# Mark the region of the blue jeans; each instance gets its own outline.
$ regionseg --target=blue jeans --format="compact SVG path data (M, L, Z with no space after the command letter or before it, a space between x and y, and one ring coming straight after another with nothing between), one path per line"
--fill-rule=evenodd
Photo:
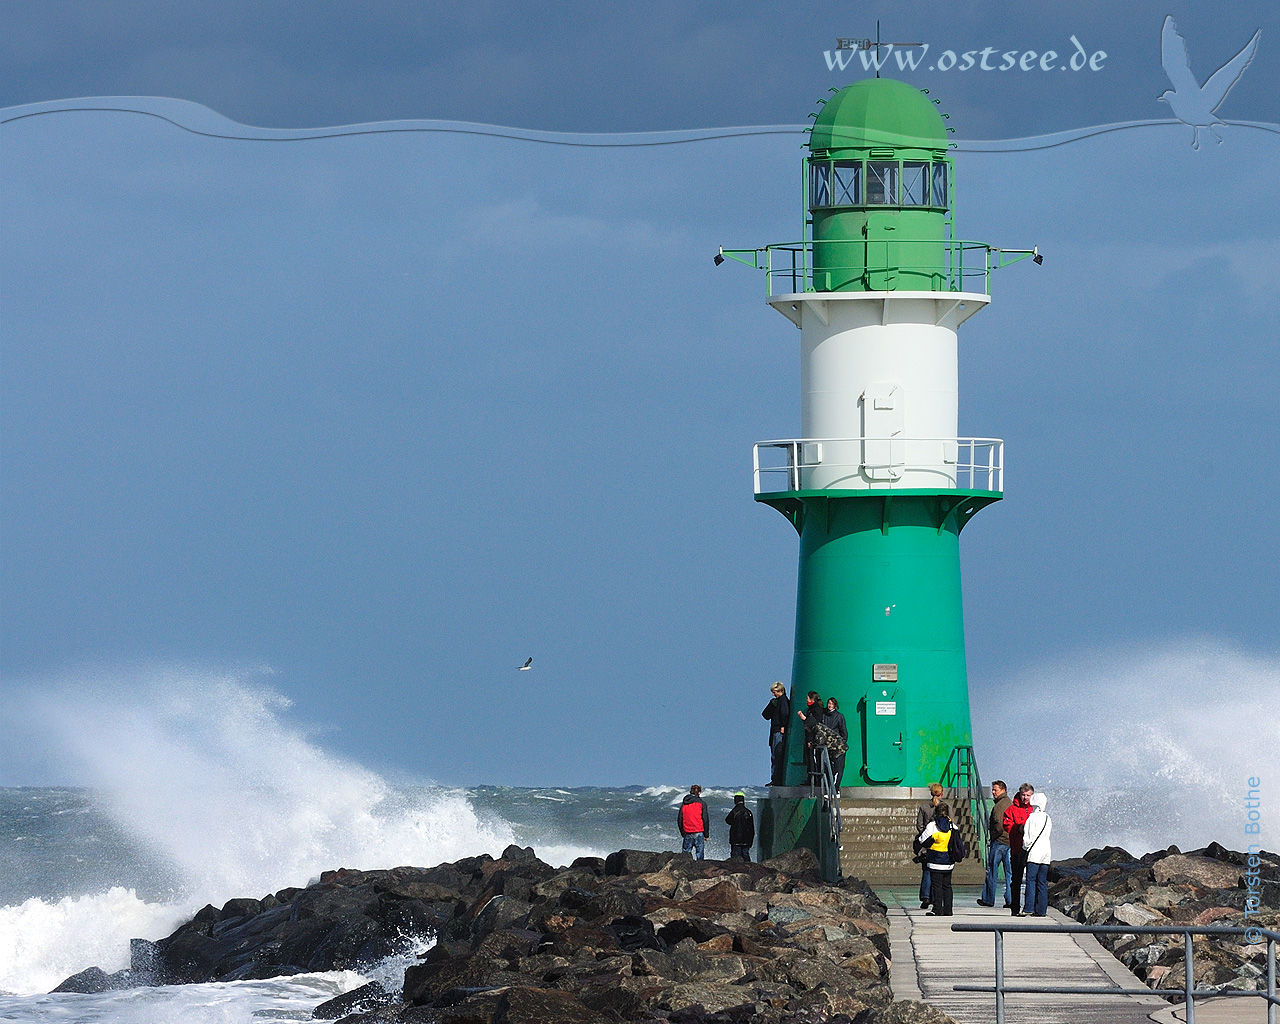
M1047 903L1048 883L1047 878L1049 865L1029 862L1026 866L1026 880L1025 887L1024 912L1042 916L1047 915Z
M922 903L931 900L931 873L927 862L922 865L922 876L919 891L919 896Z
M705 859L705 836L701 833L694 833L683 836L682 852L686 853L693 851L696 860L700 861Z
M1007 844L991 843L988 850L986 872L982 896L982 901L993 905L997 903L996 898L998 869L1003 865L1004 883L1004 904L1011 905L1011 864L1010 849Z
M785 781L785 768L783 760L785 748L785 734L779 733L773 733L770 738L771 756L771 783L775 785L783 785Z

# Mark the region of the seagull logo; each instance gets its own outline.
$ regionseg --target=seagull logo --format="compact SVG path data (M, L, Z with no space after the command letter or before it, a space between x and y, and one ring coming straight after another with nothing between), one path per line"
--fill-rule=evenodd
M1216 115L1216 111L1255 55L1261 32L1260 28L1240 52L1220 68L1201 86L1191 71L1185 41L1178 31L1171 15L1164 20L1161 36L1162 65L1174 89L1166 91L1157 98L1169 105L1176 118L1193 128L1193 148L1199 150L1199 134L1202 129L1211 132L1221 145L1222 140L1213 127L1225 124Z

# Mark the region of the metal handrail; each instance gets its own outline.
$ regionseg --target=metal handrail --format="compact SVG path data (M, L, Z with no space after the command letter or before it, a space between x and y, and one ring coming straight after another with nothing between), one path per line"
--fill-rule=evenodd
M829 809L829 837L832 842L837 842L843 829L842 814L839 801L839 790L835 783L834 772L830 761L828 748L824 745L819 747L819 761L823 806Z
M1280 933L1257 927L1150 926L1002 923L953 923L952 932L991 932L995 938L995 986L955 985L953 991L996 993L996 1024L1005 1024L1005 994L1130 995L1181 996L1185 1000L1187 1024L1195 1024L1195 998L1240 997L1257 997L1267 1001L1267 1024L1276 1024L1276 1009L1280 1004L1276 983L1276 946ZM1160 935L1182 935L1184 939L1184 987L1180 989L1131 989L1120 987L1046 986L1006 985L1004 979L1004 933ZM1195 989L1193 939L1195 935L1259 937L1267 939L1267 990Z
M969 790L970 814L974 821L982 859L985 866L990 844L990 812L994 804L987 796L981 780L973 747L969 745L958 745L953 749L939 780L944 787ZM954 775L951 770L953 760L955 764Z
M898 482L903 474L914 471L926 471L955 477L955 483L947 487L958 487L964 482L969 488L1003 493L1004 441L997 438L932 437L853 437L849 438L818 438L776 439L757 442L753 447L753 480L756 494L776 493L762 488L762 474L787 474L787 491L802 491L802 471L812 469L847 470L851 476L865 470L897 472L897 476L868 479L869 487L876 489L908 486ZM873 462L864 460L858 463L823 462L820 452L823 444L887 445L888 462ZM894 460L894 448L931 443L956 444L955 462L915 463ZM788 453L786 465L762 466L760 460L761 449L778 448ZM805 461L812 456L816 452L817 461ZM985 459L979 461L981 451L985 451ZM961 458L967 452L968 462Z
M755 249L719 249L717 262L729 259L766 273L766 297L829 290L815 287L813 252L815 244L826 248L857 247L862 250L863 260L846 266L823 265L822 272L832 275L861 278L866 290L883 290L870 287L873 275L926 278L929 286L918 290L961 292L967 282L981 278L982 294L990 295L990 272L1028 258L1041 259L1037 249L1003 249L978 241L943 238L896 237L877 239L824 239L779 243ZM889 245L941 245L945 256L944 263L934 265L911 261L900 265L888 263ZM965 253L981 254L981 266L965 268ZM872 257L873 247L883 246L883 260ZM788 283L789 291L774 288L775 281Z

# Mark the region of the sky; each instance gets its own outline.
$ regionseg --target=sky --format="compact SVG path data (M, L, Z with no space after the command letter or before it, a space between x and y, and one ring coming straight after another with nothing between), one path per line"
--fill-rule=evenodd
M236 140L237 123L281 130L406 118L499 125L590 143L591 135L802 123L818 97L867 73L827 68L836 37L874 34L875 9L843 5L649 5L173 4L1 4L0 107L64 111L0 123L0 683L10 709L33 693L78 686L143 692L158 679L230 677L280 692L326 747L392 775L457 784L570 785L763 780L767 684L790 675L796 560L794 531L751 497L751 443L799 431L798 331L763 303L763 279L743 267L712 265L716 249L795 240L800 222L798 133L748 134L666 146L591 148L456 131ZM1022 694L1042 708L1070 700L1056 665L1107 667L1190 641L1248 657L1253 678L1280 680L1276 454L1280 216L1271 202L1280 133L1234 124L1192 149L1192 129L1178 122L1129 128L1042 150L985 152L965 141L1012 139L1120 122L1168 120L1159 26L1173 12L1201 82L1262 28L1259 52L1219 112L1227 121L1278 123L1280 16L1261 2L1210 15L1190 5L1063 8L960 3L895 5L882 38L964 50L1105 51L1096 72L914 72L955 126L959 235L1046 254L995 275L992 305L961 328L961 434L1006 439L1006 499L973 520L962 537L970 691ZM9 711L0 785L79 781L33 738L38 724ZM95 111L18 106L95 96L147 97Z

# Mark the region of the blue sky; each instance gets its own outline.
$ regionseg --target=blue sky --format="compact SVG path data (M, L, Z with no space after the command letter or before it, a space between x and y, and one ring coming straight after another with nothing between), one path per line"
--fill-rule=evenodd
M375 135L278 144L201 138L133 113L66 113L3 125L0 206L0 684L13 694L101 675L144 682L162 665L237 673L286 693L327 746L384 770L456 783L560 784L762 780L767 683L790 675L796 538L782 518L751 500L750 443L798 430L798 331L763 303L763 280L743 268L711 265L716 248L793 240L799 221L797 136L761 136L646 149L576 149L454 134ZM1280 135L1237 126L1194 152L1189 127L1170 125L1124 131L1039 152L957 155L959 234L1047 254L996 275L992 306L961 329L961 433L1006 438L1008 497L968 526L963 541L971 689L999 688L1034 666L1198 638L1277 658L1276 480L1280 218L1271 202ZM585 23L571 4L534 19L493 6L381 7L354 32L351 6L317 5L298 23L225 4L221 20L176 5L163 17L108 3L55 23L13 6L0 102L151 93L198 101L245 123L294 127L391 117L443 117L577 132L800 122L825 87L850 81L818 65L835 36L865 32L834 4L779 25L782 9L745 7L730 26L705 6ZM964 140L1166 117L1157 37L1165 8L1017 20L961 5L936 25L916 8L887 38L1095 38L1116 62L1092 79L1065 74L1065 84L922 75ZM1201 80L1264 26L1260 53L1222 109L1229 119L1275 121L1274 12L1259 3L1215 23L1175 9ZM0 784L57 778L18 741L0 762ZM605 39L627 38L626 59L574 61Z

